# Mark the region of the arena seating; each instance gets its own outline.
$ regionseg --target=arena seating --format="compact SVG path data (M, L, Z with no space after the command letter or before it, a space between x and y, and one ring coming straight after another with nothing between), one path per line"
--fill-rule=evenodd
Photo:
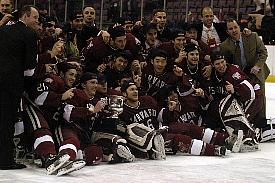
M182 0L166 0L166 9L168 13L168 20L176 22L184 21L186 13L186 1ZM214 13L218 16L236 12L236 4L237 0L213 0L213 5ZM211 0L199 0L193 1L189 0L189 10L188 8L189 15L188 20L195 20L201 18L200 16L202 7L211 5ZM64 0L51 0L51 6L53 11L51 12L55 12L61 21L64 17ZM255 10L255 6L252 0L240 0L240 10L241 14L245 15L250 12ZM96 19L98 22L100 17L100 13L101 0L85 0L85 5L91 5L95 7L97 14ZM82 5L82 0L68 0L68 4L69 12L81 9ZM105 0L106 2L103 9L103 21L108 21L108 15L107 17L108 8L112 2L115 2L115 0L109 0L110 1ZM36 0L35 2L48 10L48 0ZM18 7L22 7L22 5L27 4L33 4L34 0L22 0L18 2ZM144 16L148 18L152 12L152 10L147 10L147 8L144 12ZM151 1L147 0L144 0L144 7L147 5L145 4ZM138 5L137 9L140 9L140 0ZM158 2L162 2L161 0Z

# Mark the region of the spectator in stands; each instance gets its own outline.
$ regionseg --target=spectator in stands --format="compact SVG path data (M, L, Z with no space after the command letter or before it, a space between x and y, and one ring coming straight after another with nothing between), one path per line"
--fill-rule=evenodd
M271 8L269 0L253 0L256 5L256 10L250 13L255 14L269 15L271 12Z
M1 37L0 42L0 55L1 59L0 80L1 87L0 94L0 135L1 135L0 140L0 169L21 169L27 167L14 161L13 153L14 145L13 141L14 129L14 123L16 122L17 112L24 89L24 75L29 76L33 75L33 71L36 65L37 61L36 59L38 50L37 45L37 34L31 29L35 29L38 23L39 14L37 9L32 6L26 6L21 9L19 15L20 21L12 25L5 25L0 27L0 33Z
M226 22L227 26L227 32L229 36L221 45L221 52L225 57L228 62L238 65L242 71L250 77L254 82L259 84L264 94L265 88L265 81L268 76L270 71L266 63L267 55L267 50L263 42L256 33L252 33L252 34L248 36L244 36L244 34L240 32L240 27L235 19L230 19ZM266 124L265 102L264 103L264 107L262 111L262 117L264 118L265 122L263 120L263 125Z
M0 0L0 26L4 25L14 18L13 14L12 16L13 4L13 0Z

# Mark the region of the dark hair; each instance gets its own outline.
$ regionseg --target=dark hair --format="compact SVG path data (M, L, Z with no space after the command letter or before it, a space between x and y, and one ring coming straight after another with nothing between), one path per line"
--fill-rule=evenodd
M174 40L178 37L183 36L185 37L185 30L179 29L177 28L172 30L172 35L171 36L172 40Z
M154 10L152 15L155 16L157 14L155 13L162 12L166 13L167 12L163 9L156 9Z
M147 23L149 24L145 24L143 27L143 33L145 36L147 32L151 29L156 29L157 31L157 24L155 23Z
M57 64L57 68L59 75L62 71L62 73L66 73L68 70L72 69L76 69L76 66L65 62L61 62Z
M82 11L76 11L74 12L69 16L69 20L72 21L77 18L83 17Z
M167 52L165 50L157 48L152 48L154 49L151 49L148 55L148 58L153 60L154 59L156 58L154 57L162 57L166 59L167 59Z
M31 12L32 7L33 8L37 10L38 11L39 11L37 7L32 5L25 5L27 6L23 6L19 11L19 16L18 14L19 18L21 18L26 14L28 16L30 16Z
M215 51L210 54L211 63L215 63L213 62L220 59L225 59L224 55L220 53L222 52L219 51Z

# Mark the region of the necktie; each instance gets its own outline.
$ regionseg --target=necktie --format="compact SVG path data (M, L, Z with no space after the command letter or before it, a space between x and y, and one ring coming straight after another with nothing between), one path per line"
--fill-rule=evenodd
M240 44L242 43L238 40L234 43L236 44L238 49L240 49L240 53L238 50L237 53L239 52L240 54L240 58L239 56L240 61L241 62L237 64L241 67L242 71L246 66L246 61L244 53L243 44Z

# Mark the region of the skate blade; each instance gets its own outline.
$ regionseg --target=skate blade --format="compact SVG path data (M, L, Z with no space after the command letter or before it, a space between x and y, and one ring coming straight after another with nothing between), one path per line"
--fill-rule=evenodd
M55 174L58 170L59 169L67 162L69 161L70 157L68 154L64 154L64 155L60 157L60 158L47 168L47 174L50 175Z
M58 169L58 172L56 176L60 176L71 173L72 172L79 170L85 166L86 164L86 162L82 160L79 160L75 161L65 167L60 169L59 171Z

